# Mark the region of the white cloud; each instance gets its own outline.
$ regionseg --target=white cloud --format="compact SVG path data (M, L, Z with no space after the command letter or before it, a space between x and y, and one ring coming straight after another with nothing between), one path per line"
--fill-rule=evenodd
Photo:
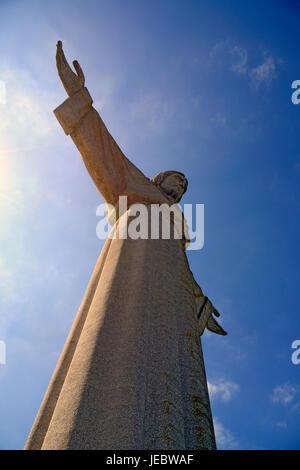
M286 383L287 384L280 385L274 388L274 389L271 396L271 400L275 403L279 403L285 405L287 405L291 403L299 392L299 387L291 385Z
M92 86L93 94L96 98L93 103L93 107L100 113L107 103L109 105L111 101L115 91L117 82L116 77L110 76L102 76L97 79L96 87Z
M210 382L208 382L208 388L211 399L215 399L220 398L223 402L227 402L231 400L234 394L238 393L240 389L239 385L230 381L220 380L214 383Z
M285 422L278 422L277 421L276 426L283 429L287 429L287 423Z
M249 62L254 60L249 61L249 55L246 49L237 44L233 45L228 40L218 43L211 48L209 55L209 61L229 67L231 71L237 74L245 76L256 90L262 85L269 85L277 77L277 65L284 63L281 58L275 59L268 51L264 51L263 56L264 58L262 62L260 61L257 66L250 66ZM228 63L229 54L231 58Z
M8 298L9 299L14 298L15 294L14 293L15 290L14 273L10 266L8 266L5 259L4 258L2 253L0 253L0 290L2 297L2 299ZM2 326L2 322L4 317L3 313L1 316L0 326Z
M137 122L144 128L147 133L151 132L153 134L158 135L163 133L168 123L176 114L177 104L173 101L167 100L157 92L149 92L136 99L134 103L132 103L130 110L130 116L132 120Z
M224 426L219 420L216 416L213 420L216 440L218 450L219 449L231 449L236 448L238 444L233 434L227 429Z
M0 69L0 75L6 86L6 103L1 105L0 112L1 117L0 124L0 139L1 143L0 152L2 153L18 149L23 149L42 143L45 137L49 138L57 125L52 112L55 97L51 95L47 89L42 86L29 70L19 68L12 66L8 66Z
M210 49L209 54L209 62L211 63L216 61L221 55L221 54L224 50L225 46L225 42L220 41L222 42L217 43Z
M217 112L210 120L211 123L214 128L218 128L223 127L226 125L227 121L225 115L220 112Z
M231 49L230 53L235 56L237 57L237 61L231 65L231 70L239 74L243 74L247 72L247 65L248 55L247 51L239 46L235 46Z
M251 68L250 74L254 84L256 88L257 88L264 83L264 84L269 85L274 78L276 78L276 67L274 58L270 55L265 54L265 59L263 63L256 67L252 69Z

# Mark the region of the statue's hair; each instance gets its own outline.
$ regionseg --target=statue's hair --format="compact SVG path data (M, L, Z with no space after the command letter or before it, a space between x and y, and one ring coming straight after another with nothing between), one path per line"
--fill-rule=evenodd
M159 187L166 177L172 174L179 174L185 178L185 185L184 189L183 194L186 192L188 185L188 181L184 174L181 172L174 170L168 170L170 171L161 172L157 174L152 178L151 179L152 182L157 185L158 185Z

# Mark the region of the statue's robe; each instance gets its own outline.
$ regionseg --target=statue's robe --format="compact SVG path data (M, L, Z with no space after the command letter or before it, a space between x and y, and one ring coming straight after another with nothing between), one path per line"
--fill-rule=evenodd
M111 449L116 450L215 449L215 439L197 317L196 286L180 239L115 239L107 238L91 278L81 305L31 431L25 449ZM128 207L133 203L153 204L169 203L168 198L125 157L107 130L98 113L92 106L92 100L86 87L68 99L54 111L66 134L70 135L80 152L88 171L106 202L117 208L119 195L128 196ZM120 224L121 216L114 226Z

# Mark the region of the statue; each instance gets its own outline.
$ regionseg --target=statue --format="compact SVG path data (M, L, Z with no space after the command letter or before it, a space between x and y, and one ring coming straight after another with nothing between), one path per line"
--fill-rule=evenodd
M212 315L220 315L196 282L190 269L185 251L187 237L183 234L182 239L133 239L107 238L90 280L85 294L26 444L25 449L34 449L179 450L214 449L216 446L200 338L205 328L218 334L226 334ZM167 171L149 179L126 158L106 128L98 113L92 106L93 101L85 85L85 78L78 61L73 62L76 73L69 67L59 40L56 57L58 73L69 97L54 112L65 133L70 136L80 152L88 172L106 202L115 212L114 230L119 227L125 215L119 212L119 196L126 196L129 207L138 202L149 208L153 204L172 204L179 202L187 187L187 180L180 171Z

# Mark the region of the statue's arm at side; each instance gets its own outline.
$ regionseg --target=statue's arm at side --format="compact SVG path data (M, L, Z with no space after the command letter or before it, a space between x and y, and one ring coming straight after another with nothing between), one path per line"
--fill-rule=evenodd
M71 137L78 149L82 157L86 167L90 175L105 201L114 205L119 195L124 193L128 178L128 161L108 131L97 111L92 106L93 101L86 87L82 89L67 99L58 107L53 111L56 117L63 128L64 132Z
M200 335L202 335L206 327L210 331L220 335L227 335L226 332L216 320L213 315L220 316L219 312L214 307L211 302L205 294L203 294L202 290L198 283L195 280L192 272L191 271L192 276L193 288L196 305L197 312L199 323L199 327Z

